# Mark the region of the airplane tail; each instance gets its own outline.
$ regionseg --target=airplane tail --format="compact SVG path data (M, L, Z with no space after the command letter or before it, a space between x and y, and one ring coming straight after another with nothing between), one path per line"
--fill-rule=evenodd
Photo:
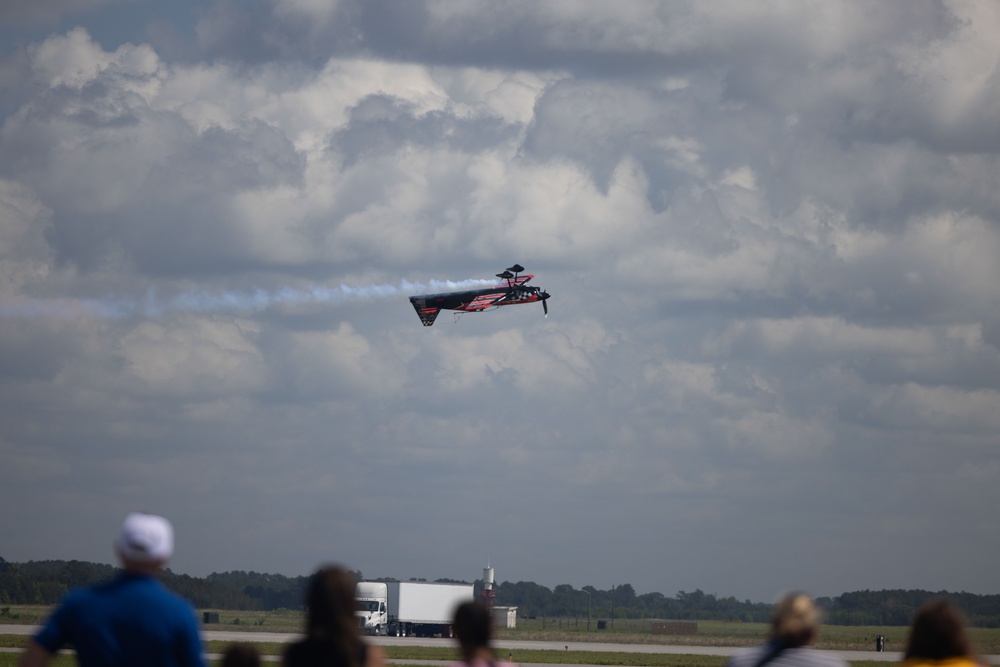
M411 302L420 319L424 326L432 326L440 311L440 308L424 307L423 303L418 303L416 299L411 298Z

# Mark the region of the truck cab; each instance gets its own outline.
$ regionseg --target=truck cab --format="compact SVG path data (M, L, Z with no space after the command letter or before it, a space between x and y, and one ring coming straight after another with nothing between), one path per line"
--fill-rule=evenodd
M387 585L382 582L367 582L363 581L356 584L355 598L357 607L355 614L359 628L363 634L379 636L385 634L388 626L388 596Z

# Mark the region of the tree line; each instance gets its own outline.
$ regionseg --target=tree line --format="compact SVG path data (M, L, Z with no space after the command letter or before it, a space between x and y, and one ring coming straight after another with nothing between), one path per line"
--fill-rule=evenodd
M607 618L740 621L745 622L766 622L771 615L772 604L719 596L698 590L669 596L656 592L638 595L628 583L601 590L589 585L577 589L565 583L551 589L535 583L522 581L497 583L495 604L516 607L521 617ZM826 623L837 625L908 626L916 610L927 598L947 596L962 608L973 627L1000 627L1000 595L983 595L915 590L867 590L817 599ZM283 575L238 571L211 574L202 578L175 573L168 569L162 578L166 586L189 600L199 609L267 611L279 609L302 609L308 576L287 577ZM112 578L118 569L110 565L76 561L33 561L14 563L0 558L0 604L55 604L72 588L93 585ZM482 592L483 581L473 582L477 596ZM362 572L354 571L354 577L363 579Z
M162 578L166 587L191 601L195 607L204 609L247 610L302 609L308 576L289 577L277 575L237 571L211 574L203 578L175 573L167 568ZM0 558L0 604L55 604L72 588L91 586L113 578L119 569L110 565L85 562L56 560L13 563Z

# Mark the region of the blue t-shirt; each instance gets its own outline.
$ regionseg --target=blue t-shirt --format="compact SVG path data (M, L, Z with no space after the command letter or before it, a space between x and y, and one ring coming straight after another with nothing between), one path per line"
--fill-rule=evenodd
M125 667L129 666L170 667L204 667L199 630L193 607L184 599L170 592L153 576L124 572L112 581L90 588L72 590L35 637L36 642L53 654L68 643L75 648L80 667Z

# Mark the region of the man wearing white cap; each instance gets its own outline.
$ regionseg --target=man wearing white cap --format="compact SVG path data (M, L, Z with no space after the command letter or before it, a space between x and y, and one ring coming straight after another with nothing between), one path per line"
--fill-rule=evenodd
M99 666L204 667L198 626L193 607L185 600L166 589L157 578L173 552L173 531L170 522L161 516L134 513L126 517L114 547L124 570L112 581L94 587L71 591L26 648L20 662L21 667L35 667L47 664L59 649L68 644L75 649L78 663L83 667Z

